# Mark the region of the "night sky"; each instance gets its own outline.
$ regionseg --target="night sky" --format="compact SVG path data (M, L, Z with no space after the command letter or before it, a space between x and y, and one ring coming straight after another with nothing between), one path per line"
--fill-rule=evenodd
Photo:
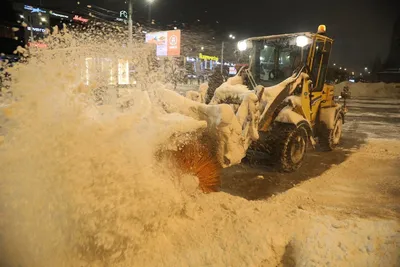
M365 65L371 65L374 59L379 55L384 63L389 50L393 26L400 11L395 0L338 0L334 1L320 0L301 1L297 0L245 0L241 1L233 0L154 0L152 16L159 24L169 24L174 21L191 23L200 18L200 23L208 24L219 32L227 34L233 33L239 38L244 38L254 36L305 31L315 31L319 24L326 24L328 36L335 39L332 62L353 71L361 71ZM127 9L127 5L124 0L80 0L80 5L85 6L91 4L117 11ZM76 0L41 0L43 6L67 11L71 11L76 8ZM146 0L134 0L135 17L146 18L148 10ZM39 6L39 0L27 0L23 2Z

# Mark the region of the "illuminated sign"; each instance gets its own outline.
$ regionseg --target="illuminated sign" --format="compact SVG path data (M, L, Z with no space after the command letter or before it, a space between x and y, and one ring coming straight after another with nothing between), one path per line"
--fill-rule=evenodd
M79 21L85 23L87 23L89 19L86 19L80 16L76 15L73 17L73 20Z
M128 15L127 11L123 10L121 10L118 18L114 19L117 21L122 22L126 24L127 24Z
M229 75L236 75L237 73L237 71L235 67L229 67Z
M203 55L201 52L199 55L199 58L205 60L218 61L219 58L215 56L213 56Z
M69 16L53 12L53 11L48 12L53 16L64 18L68 19L69 17Z
M30 47L43 48L47 48L47 44L38 42L29 42L28 45Z
M115 20L120 22L124 22L126 25L127 21L127 20L120 18L116 18Z
M181 44L181 31L179 30L174 30L170 31L156 32L147 33L146 36L146 43L153 44L157 45L157 50L156 55L159 56L180 56Z
M128 15L127 11L123 10L121 11L120 12L120 18L123 18L128 19Z
M119 59L118 62L118 84L124 85L129 84L129 63L128 61L123 59Z
M45 33L46 31L46 29L44 28L31 27L27 27L27 28L30 32L32 29L32 31Z
M24 5L24 9L30 11L32 12L30 13L46 13L46 11L39 8L35 8L31 6L27 5Z

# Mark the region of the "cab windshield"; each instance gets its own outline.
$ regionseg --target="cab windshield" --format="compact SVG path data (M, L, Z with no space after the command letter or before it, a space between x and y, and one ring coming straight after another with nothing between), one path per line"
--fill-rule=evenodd
M253 41L252 47L252 51L250 58L251 71L256 83L265 86L272 86L277 84L289 77L300 67L306 62L311 41L310 43L303 47L296 46L296 37L291 37L282 37L271 39Z

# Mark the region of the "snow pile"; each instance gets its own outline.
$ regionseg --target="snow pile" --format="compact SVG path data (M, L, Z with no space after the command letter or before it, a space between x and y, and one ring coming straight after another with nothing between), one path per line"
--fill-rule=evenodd
M378 83L364 83L360 82L356 83L348 82L342 82L342 83L335 85L335 95L338 96L340 95L342 91L344 86L348 86L351 92L351 96L358 97L366 97L377 98L381 97L400 98L400 84L393 84L395 83L387 84L382 82Z
M205 98L205 96L209 87L208 84L209 83L203 83L201 85L200 83L199 89L199 93L203 96L201 97Z
M240 163L245 156L248 147L252 141L258 139L258 132L257 128L259 115L258 110L258 98L253 94L248 93L240 105L237 111L227 104L208 105L194 101L182 96L175 92L160 88L154 91L153 99L169 113L179 113L194 119L207 122L207 133L211 139L216 143L217 159L223 167L228 167Z
M207 83L204 83L200 84L198 91L196 91L190 90L186 92L185 96L190 99L196 102L205 103L206 96L208 88L208 84Z
M392 256L397 254L400 247L400 234L395 234L392 230L398 228L398 224L394 221L387 221L347 220L339 221L327 216L322 216L315 219L304 232L296 233L287 248L287 254L283 261L291 266L396 266L396 258Z
M191 90L186 92L186 97L193 101L203 103L202 98L200 93L195 91L194 91Z
M12 53L17 54L21 54L26 57L27 55L28 57L28 51L24 48L20 46L16 47L18 48Z
M261 118L263 118L276 97L285 89L288 88L288 94L290 95L297 87L297 86L301 84L303 80L304 79L308 77L308 75L304 73L301 73L298 77L294 76L294 75L290 77L278 84L274 86L265 88L261 97L260 104ZM262 92L259 91L263 89L264 88L257 88L256 94L258 95Z
M216 89L213 97L210 102L210 104L214 104L225 103L228 101L233 103L231 104L240 104L244 96L251 92L249 90L247 86L243 85L243 81L241 77L239 76L235 76L230 78L219 87Z

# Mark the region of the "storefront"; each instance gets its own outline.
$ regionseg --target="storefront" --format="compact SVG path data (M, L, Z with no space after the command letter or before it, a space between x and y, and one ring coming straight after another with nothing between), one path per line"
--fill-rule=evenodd
M89 22L89 18L85 17L84 15L74 14L69 14L64 12L56 11L39 7L32 6L19 3L14 3L14 9L19 13L19 17L23 26L25 30L24 34L24 38L25 44L31 43L36 44L54 30L55 25L61 30L65 25L70 26L85 25Z
M49 15L48 11L41 8L31 6L27 5L16 4L18 10L21 12L19 16L25 29L24 37L26 41L26 43L30 42L34 42L43 38L49 33Z
M221 63L218 58L220 57L207 55L201 53L196 57L185 57L185 67L188 73L189 83L191 79L195 80L199 80L200 83L207 81L209 76L217 69L221 69ZM235 65L230 62L224 62L224 69L228 69Z

